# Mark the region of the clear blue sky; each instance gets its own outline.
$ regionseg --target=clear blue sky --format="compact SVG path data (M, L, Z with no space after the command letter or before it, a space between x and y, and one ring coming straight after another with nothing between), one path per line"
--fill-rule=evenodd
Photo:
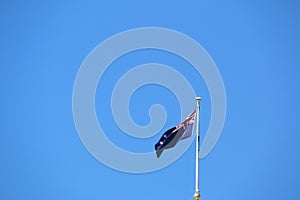
M87 151L80 140L75 127L72 114L72 93L77 71L88 53L101 42L114 34L133 28L152 26L174 29L191 37L203 46L214 60L223 78L227 96L227 117L221 137L214 149L206 158L201 160L201 173L200 188L203 200L300 199L299 189L300 169L299 89L300 61L300 3L296 1L277 1L265 0L239 1L235 0L223 1L75 1L7 1L0 1L0 50L1 54L0 83L1 99L0 160L0 199L13 200L17 199L28 200L40 199L105 200L111 199L142 200L164 199L185 200L192 199L194 184L194 144L189 148L182 157L170 166L155 172L144 174L133 174L116 171L102 164ZM103 78L103 84L107 84L107 90L98 90L96 96L97 115L100 119L105 115L104 129L116 133L108 136L114 143L125 149L135 152L150 152L162 132L152 138L140 140L127 137L114 125L108 105L112 87L109 81L113 81L123 74L117 65L123 65L129 71L136 63L163 62L175 68L184 61L166 54L150 50L130 54L116 62ZM164 128L175 125L180 119L179 105L174 96L164 88L150 85L133 94L130 110L137 123L143 125L148 124L145 107L140 108L141 102L148 98L147 104L162 103L172 115L169 115ZM201 129L205 134L210 118L210 104L209 95L205 86L197 87L196 92L204 98ZM194 84L203 83L201 79L194 79L192 71L187 71L186 75Z

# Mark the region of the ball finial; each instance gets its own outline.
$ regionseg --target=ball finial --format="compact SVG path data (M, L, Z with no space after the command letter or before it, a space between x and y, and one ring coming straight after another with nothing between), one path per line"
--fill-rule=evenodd
M194 197L195 200L200 200L200 196L199 192L195 192Z

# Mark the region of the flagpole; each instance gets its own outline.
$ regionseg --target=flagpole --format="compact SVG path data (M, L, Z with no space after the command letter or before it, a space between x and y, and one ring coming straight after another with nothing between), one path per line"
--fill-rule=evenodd
M197 116L196 133L196 159L195 176L195 189L194 198L195 200L199 200L200 199L199 184L199 156L200 138L200 134L199 130L200 118L199 119L200 111L200 101L203 99L200 97L196 97L197 105Z

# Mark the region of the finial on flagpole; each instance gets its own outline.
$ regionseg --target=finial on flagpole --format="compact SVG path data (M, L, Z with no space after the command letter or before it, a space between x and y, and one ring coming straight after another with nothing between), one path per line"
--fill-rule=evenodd
M203 99L200 97L196 97L197 102L198 101L201 101Z
M196 191L194 195L194 199L196 200L200 200L200 195L198 191Z

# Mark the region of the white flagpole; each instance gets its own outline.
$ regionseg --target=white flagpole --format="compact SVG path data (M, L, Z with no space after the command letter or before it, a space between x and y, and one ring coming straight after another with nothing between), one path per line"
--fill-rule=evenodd
M200 112L200 101L203 99L200 97L196 97L197 105L197 116L196 133L196 160L195 177L195 189L194 198L195 200L199 200L200 199L199 184L199 156L200 138L199 126L200 124L200 116L199 118Z

